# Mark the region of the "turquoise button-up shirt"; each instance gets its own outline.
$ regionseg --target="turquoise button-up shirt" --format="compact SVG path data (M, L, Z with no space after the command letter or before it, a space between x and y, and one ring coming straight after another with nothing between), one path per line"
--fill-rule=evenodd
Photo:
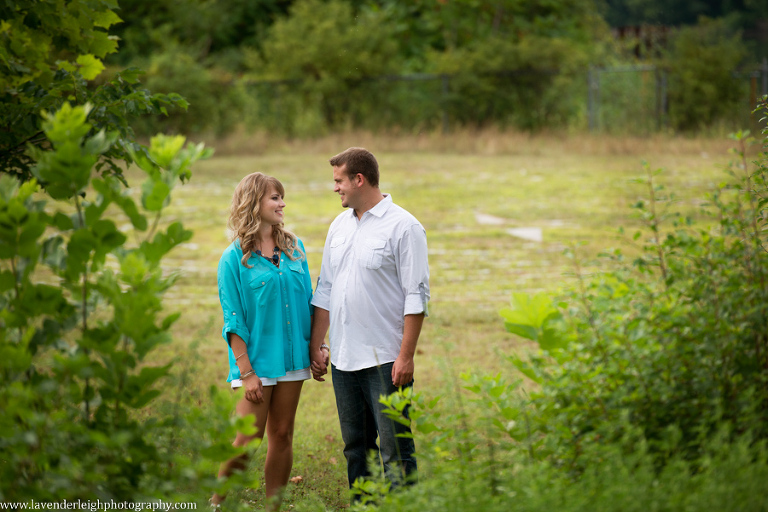
M282 253L278 268L264 257L253 255L247 261L252 268L245 267L241 262L243 255L239 241L235 240L223 253L218 266L218 289L224 320L222 334L229 346L229 333L237 334L245 341L251 365L259 377L277 378L285 375L287 371L299 370L310 366L309 345L313 308L311 280L306 258L292 260ZM230 345L228 352L229 362L228 382L241 377ZM304 250L303 243L299 240L299 247Z

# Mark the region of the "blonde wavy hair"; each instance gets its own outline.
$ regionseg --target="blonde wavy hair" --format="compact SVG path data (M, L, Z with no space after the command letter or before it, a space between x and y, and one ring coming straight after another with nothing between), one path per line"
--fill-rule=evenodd
M257 250L258 231L261 223L260 207L263 197L269 192L272 187L284 198L285 192L283 185L275 178L259 172L255 172L243 178L234 191L228 223L230 231L231 240L239 240L243 255L241 262L244 266L251 268L247 263L248 258ZM273 233L276 243L280 250L293 260L303 259L305 255L298 245L298 237L284 228L283 223L273 226ZM298 256L294 256L294 252L298 252Z

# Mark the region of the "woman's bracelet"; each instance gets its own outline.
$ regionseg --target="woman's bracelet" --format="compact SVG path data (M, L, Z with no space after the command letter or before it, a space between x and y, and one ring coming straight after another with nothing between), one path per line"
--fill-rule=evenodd
M330 353L330 348L327 344L323 343L320 345L320 349L323 349L324 348L329 350Z
M247 352L243 352L243 353L236 357L235 360L238 361L244 354L245 356Z
M250 371L242 375L241 376L240 378L241 380L252 375L255 375L255 371L253 370Z

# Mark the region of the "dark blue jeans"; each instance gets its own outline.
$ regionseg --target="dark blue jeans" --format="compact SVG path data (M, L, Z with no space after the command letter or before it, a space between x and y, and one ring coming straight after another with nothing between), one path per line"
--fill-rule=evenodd
M393 363L388 363L380 366L351 372L341 371L332 366L332 379L343 440L345 444L344 453L347 460L348 476L350 488L357 478L371 475L366 461L370 451L378 453L386 475L395 485L402 482L415 480L417 467L415 456L413 439L397 437L397 434L410 433L410 428L394 421L382 413L384 406L378 401L381 395L389 395L398 390L392 383L391 374ZM407 387L413 386L413 380ZM380 446L377 446L377 434Z

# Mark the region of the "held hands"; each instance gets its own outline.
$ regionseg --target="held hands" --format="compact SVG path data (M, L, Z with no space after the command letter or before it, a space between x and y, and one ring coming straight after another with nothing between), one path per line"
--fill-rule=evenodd
M245 389L245 398L250 402L258 404L264 402L263 391L263 387L261 379L254 373L242 379Z
M320 382L324 382L326 380L321 376L327 374L327 368L329 361L329 349L325 346L313 351L311 355L311 365L310 367L313 378Z
M412 381L414 372L414 361L412 357L410 358L400 355L395 361L392 367L392 381L394 386L398 387L407 385Z

